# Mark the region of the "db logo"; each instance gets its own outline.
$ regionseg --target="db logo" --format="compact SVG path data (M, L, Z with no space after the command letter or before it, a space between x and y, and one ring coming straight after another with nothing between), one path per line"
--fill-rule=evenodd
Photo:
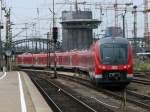
M118 69L118 67L116 66L112 66L112 69Z

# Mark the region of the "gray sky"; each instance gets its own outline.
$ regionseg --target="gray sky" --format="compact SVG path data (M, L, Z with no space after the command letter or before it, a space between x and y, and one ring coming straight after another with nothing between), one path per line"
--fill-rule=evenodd
M48 32L50 28L49 28L52 24L52 14L49 9L49 8L52 9L52 0L5 0L8 8L9 6L11 9L11 16L12 22L16 25L13 25L13 35L22 30L20 29L23 28L25 23L28 23L29 31L28 29L28 34L31 35L39 35L43 36ZM101 33L100 31L105 29L107 26L111 26L115 23L112 22L114 18L114 12L112 11L103 11L104 15L103 18L103 22L99 27L99 28L93 31L97 34ZM64 10L68 10L72 8L72 9L75 7L68 5L57 5L59 4L55 5L55 11L57 15L56 15L58 19L56 20L58 26L60 27L62 26L58 23L62 20L59 19L61 16L61 11ZM128 29L128 36L131 36L133 27L133 17L131 13L127 13L126 16L126 26ZM100 17L100 12L97 8L96 10L94 5L88 6L79 5L79 6L82 10L84 7L89 8L93 11L93 18L99 19ZM137 5L139 9L139 10L143 10L143 0L118 0L119 3L125 3L129 1L133 1L134 5ZM143 15L142 13L138 13L138 32L143 32ZM85 2L94 3L96 2L111 3L109 4L114 3L112 2L116 0L86 0L87 1ZM55 0L55 4L56 3L64 2L65 0ZM122 20L120 15L119 20L119 22L118 22L121 27L122 24ZM138 36L143 36L143 33L138 33ZM20 35L22 36L26 35L25 34L25 32ZM84 0L78 0L79 2L86 1ZM35 34L35 32L36 31L39 33ZM74 1L76 0L71 0ZM119 14L121 13L120 11ZM35 27L36 25L36 29Z

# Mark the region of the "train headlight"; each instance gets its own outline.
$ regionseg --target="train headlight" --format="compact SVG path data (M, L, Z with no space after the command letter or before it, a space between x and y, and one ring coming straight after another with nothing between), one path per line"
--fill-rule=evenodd
M105 65L104 67L103 65L102 69L106 69Z
M124 69L128 68L126 67L128 66L124 66Z

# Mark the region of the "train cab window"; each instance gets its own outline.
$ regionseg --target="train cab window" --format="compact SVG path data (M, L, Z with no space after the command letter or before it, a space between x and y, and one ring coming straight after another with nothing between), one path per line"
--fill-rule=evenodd
M113 44L105 44L101 45L101 50L100 48L101 52L101 59L103 64L116 64L114 65L121 64L127 64L128 60L128 45L126 44L115 44L111 43Z

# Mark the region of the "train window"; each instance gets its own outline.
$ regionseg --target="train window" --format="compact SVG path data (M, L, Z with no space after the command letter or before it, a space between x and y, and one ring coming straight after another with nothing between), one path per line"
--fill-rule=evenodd
M103 64L127 64L128 60L128 45L126 44L115 44L111 43L113 44L105 44L101 45L101 59Z

